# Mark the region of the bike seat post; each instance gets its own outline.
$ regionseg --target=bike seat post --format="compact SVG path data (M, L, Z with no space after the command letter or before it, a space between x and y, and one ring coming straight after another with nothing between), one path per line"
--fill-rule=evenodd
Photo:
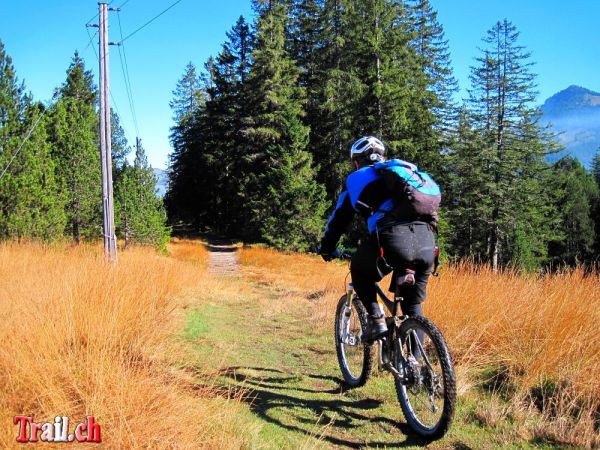
M398 275L394 272L395 281L394 310L394 316L398 315L398 308L399 304L403 301L402 292L402 288L408 286L414 286L416 282L415 277L415 270L407 268Z
M392 314L393 312L393 316L398 316L399 308L399 306L403 300L403 297L400 296L399 290L397 287L396 290L394 298L394 304Z

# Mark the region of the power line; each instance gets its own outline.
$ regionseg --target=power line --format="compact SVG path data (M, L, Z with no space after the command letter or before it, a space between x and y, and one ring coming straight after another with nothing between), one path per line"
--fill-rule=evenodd
M95 15L91 17L87 22L86 20L86 26L91 24L91 21L96 19L99 15L99 13L96 13Z
M45 112L45 110L41 112L36 121L30 129L24 139L21 143L19 147L12 157L3 171L0 175L0 180L1 180L13 162L14 160L21 150L26 141L27 141L39 122L43 116Z
M94 51L95 56L97 61L99 62L99 56L95 46L92 46L92 48ZM86 27L86 32L87 30L88 35L90 38L90 42L92 41L93 37L89 31L89 29L90 28ZM95 34L94 32L94 36L99 33L98 32L97 30Z
M183 0L178 0L175 2L163 11L156 16L151 19L143 25L128 35L119 42L122 43L134 35L154 21L176 5L182 1Z
M125 86L126 92L133 121L136 132L136 136L139 137L139 130L137 122L137 117L135 111L132 92L129 80L129 76L126 68L126 63L124 63L124 59L121 50L119 46L119 55L121 63L121 67L123 75Z
M122 70L125 82L126 89L129 100L132 117L136 131L136 136L139 137L140 135L138 126L137 117L134 104L133 95L133 91L131 85L130 77L124 44L123 43L123 38L121 22L120 17L120 13L117 14L121 39L121 43L118 47ZM121 51L121 47L123 47L122 53Z
M91 36L89 41L87 45L86 46L83 51L85 52L90 46L91 45L94 38L95 37L97 36L99 32L97 31L92 35L94 36ZM88 29L88 27L87 26L86 29L87 31ZM88 35L89 35L89 31L88 31Z
M109 93L112 101L112 104L115 108L116 112L119 117L123 117L120 112L117 104L112 92L113 91L109 89ZM124 127L122 127L123 130L126 135L126 138L128 143L133 142L131 139L131 137Z
M86 21L86 25L88 25L90 24L92 20L94 20L98 17L100 13L98 12L88 20ZM107 6L110 6L114 1L115 0L111 0L108 4ZM124 4L128 2L130 0L126 0L126 2Z
M120 112L118 105L112 93L112 90L109 89L110 96L112 100L112 104L114 107L119 117L123 117ZM128 142L132 142L131 137L128 132L124 129ZM92 46L97 61L99 62L99 56L94 46ZM88 35L90 35L89 30L88 31Z
M2 179L12 164L16 157L20 152L24 145L27 141L48 109L46 106L40 113L38 117L31 127L16 151L11 158L7 165L4 169L0 175L0 180ZM60 91L57 89L53 95L52 100L54 100L58 95Z

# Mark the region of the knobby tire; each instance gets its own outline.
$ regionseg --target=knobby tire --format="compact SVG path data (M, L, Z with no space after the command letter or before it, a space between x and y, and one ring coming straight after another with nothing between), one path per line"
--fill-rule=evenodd
M346 297L345 295L340 298L336 309L335 330L335 342L337 355L340 368L345 382L348 387L354 388L362 386L367 382L370 376L374 357L374 349L372 345L362 342L355 348L342 342L342 327L346 306ZM368 316L366 311L361 301L355 296L352 301L351 315L356 315L355 319L358 319L362 330L362 335L366 333ZM348 362L348 355L346 350L351 350L356 352L358 363L361 367L353 371ZM362 351L362 358L360 354Z
M429 319L421 316L407 318L399 327L397 338L402 343L411 330L419 330L425 333L435 348L438 361L436 365L441 368L441 374L443 386L443 407L439 420L432 426L423 425L420 418L416 416L406 391L410 386L406 387L397 379L395 380L397 396L408 425L418 434L426 439L433 440L439 439L444 436L450 427L454 417L456 400L456 387L455 376L452 359L446 343L441 332Z

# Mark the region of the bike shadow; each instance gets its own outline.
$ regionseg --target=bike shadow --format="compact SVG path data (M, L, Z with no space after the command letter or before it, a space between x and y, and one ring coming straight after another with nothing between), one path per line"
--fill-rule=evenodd
M382 415L366 414L367 410L372 413L384 402L380 400L368 398L352 398L345 394L349 389L340 378L309 373L295 374L272 368L232 366L221 370L220 375L226 379L230 388L245 392L240 399L249 404L251 411L265 421L288 430L305 434L336 446L343 446L352 448L425 446L430 442L414 434L406 423L396 421ZM357 436L352 437L352 430L362 427L366 422L370 428L379 427L390 436L389 440L362 440ZM316 387L311 388L296 385L306 379ZM398 439L393 435L398 433Z

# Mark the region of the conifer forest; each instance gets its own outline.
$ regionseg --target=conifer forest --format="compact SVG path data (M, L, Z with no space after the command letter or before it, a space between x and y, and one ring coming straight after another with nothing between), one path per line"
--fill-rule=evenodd
M389 156L411 161L433 176L441 187L443 197L438 236L445 259L468 259L497 268L510 266L530 271L596 262L600 246L600 152L589 169L570 156L551 163L547 157L562 150L550 128L542 126L532 57L520 41L518 29L507 19L491 24L474 57L467 98L459 99L443 28L428 0L255 0L253 20L241 16L232 26L219 53L198 67L189 62L173 90L169 187L163 200L155 194L155 178L140 141L128 143L116 113L111 113L116 232L124 241L163 246L174 226L287 250L311 251L317 242L350 170L349 147L359 137L373 134L384 141ZM0 169L7 168L0 178L0 239L91 240L102 237L97 90L80 54L74 54L64 82L49 105L35 100L20 81L7 49L0 43ZM362 232L358 220L342 245L353 247Z

